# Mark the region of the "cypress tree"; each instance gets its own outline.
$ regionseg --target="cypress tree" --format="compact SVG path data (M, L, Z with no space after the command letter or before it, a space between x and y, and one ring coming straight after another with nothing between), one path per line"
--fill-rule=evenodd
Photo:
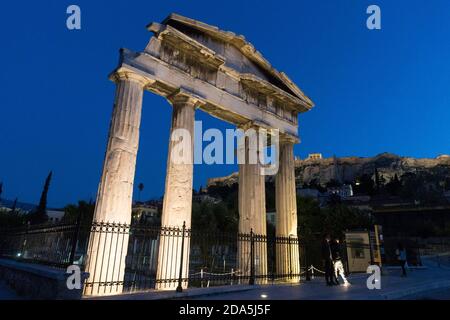
M39 204L34 213L32 214L31 219L31 223L34 224L42 223L46 222L48 218L47 215L46 211L47 205L47 197L50 184L52 176L52 172L51 170L46 179L44 186L39 203Z

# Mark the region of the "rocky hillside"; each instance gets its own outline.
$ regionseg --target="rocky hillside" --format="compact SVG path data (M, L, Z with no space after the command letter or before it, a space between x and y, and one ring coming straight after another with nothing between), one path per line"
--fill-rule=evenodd
M342 183L351 182L365 174L372 176L377 168L380 177L388 181L396 174L400 177L405 173L410 172L426 171L430 173L444 176L450 173L450 156L441 156L434 159L419 159L406 157L402 157L392 154L384 153L374 157L364 158L357 157L329 158L317 160L296 160L296 176L299 183L307 184L315 179L323 185L332 179L334 179Z
M308 184L315 180L324 186L329 181L334 179L342 183L355 181L355 179L365 174L372 176L377 168L380 177L381 176L387 181L396 174L400 177L405 173L412 172L426 171L443 179L450 176L450 156L445 155L432 159L419 159L407 157L401 157L394 154L385 153L372 157L365 158L359 157L327 158L315 160L296 160L296 174L297 184ZM208 180L208 186L230 186L238 181L238 174L234 173L226 177L214 178ZM268 177L269 181L273 178Z
M207 183L207 187L216 186L227 186L229 187L236 183L238 183L238 172L235 172L229 175L230 176L212 178L208 179Z

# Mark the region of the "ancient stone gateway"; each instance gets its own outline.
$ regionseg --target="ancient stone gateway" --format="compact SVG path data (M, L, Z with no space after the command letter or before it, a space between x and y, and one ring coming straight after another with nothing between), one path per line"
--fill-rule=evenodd
M193 137L195 112L198 108L220 119L232 123L241 128L270 129L279 129L279 168L276 177L276 235L297 238L297 216L293 145L299 142L297 116L313 107L312 101L283 73L277 71L270 64L244 37L173 13L161 23L151 23L147 29L154 33L143 52L135 52L125 49L121 49L119 65L109 78L116 83L116 92L102 176L98 191L94 221L127 224L131 223L132 196L139 137L143 91L147 90L167 98L173 108L171 132L177 129L186 129ZM179 164L171 162L171 151L174 146L172 140L169 145L169 151L162 218L162 227L181 227L185 221L187 229L191 227L191 208L193 177L193 163ZM239 232L266 235L266 219L264 178L260 170L261 164L239 164ZM91 253L88 257L87 269L93 287L86 294L97 294L96 283L105 282L116 282L124 277L128 236L120 233L101 240L101 233L91 233L90 241ZM184 248L182 267L181 259L175 258L169 262L159 257L156 279L177 279L180 267L185 278L188 274L189 245ZM299 270L298 247L287 248L283 246L277 249L277 273L288 274L287 261L296 261L290 268L297 274ZM248 273L248 247L242 246L239 253L239 267L242 273ZM267 258L263 252L255 260L255 274L263 274L267 271ZM175 290L176 282L165 282L156 288ZM123 290L119 281L107 294L119 293ZM178 243L170 243L171 250L182 251ZM246 155L252 147L246 142L245 147ZM96 252L102 252L101 259Z

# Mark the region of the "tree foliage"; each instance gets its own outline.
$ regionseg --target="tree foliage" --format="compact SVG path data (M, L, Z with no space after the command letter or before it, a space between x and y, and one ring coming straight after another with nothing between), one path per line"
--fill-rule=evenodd
M364 228L370 228L373 224L371 216L367 213L357 209L349 207L338 202L331 202L325 207L320 207L319 202L312 198L297 197L299 235L305 238L310 238L320 236L326 233L329 233L335 236L342 237L345 230Z
M354 186L354 190L356 194L364 194L369 195L371 196L375 194L375 184L371 176L367 174L363 174L362 176L356 179L357 181Z
M23 214L17 211L14 211L0 210L0 228L11 228L18 227L22 226L26 224L26 215Z
M216 204L209 202L204 202L200 203L193 203L192 212L192 229L197 231L214 232L237 232L238 228L238 215L236 210L233 206L229 207L226 203L222 202Z
M82 224L89 224L92 222L94 213L95 205L94 203L83 201L79 201L78 204L70 204L65 207L64 210L65 213L62 220L65 223L75 223L80 216Z

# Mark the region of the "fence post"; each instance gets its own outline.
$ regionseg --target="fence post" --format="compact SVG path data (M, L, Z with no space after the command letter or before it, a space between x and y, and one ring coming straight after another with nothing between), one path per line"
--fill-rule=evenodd
M201 286L203 289L203 280L204 274L203 273L203 269L202 267L200 271L201 282Z
M288 238L288 247L289 263L289 278L292 279L292 264L291 247L291 235L289 235Z
M345 253L345 257L346 263L344 269L345 273L347 273L344 275L348 277L350 273L349 259L348 254L348 250L347 241L344 241L343 245L344 249L343 250Z
M74 261L76 250L79 234L81 223L81 212L79 212L76 222L74 237L72 241L72 246L70 254L69 263L69 265L73 265L74 263Z
M311 281L311 280L308 264L307 253L306 246L307 248L307 243L305 240L304 249L303 247L303 252L305 259L306 278L306 281Z
M25 250L27 242L28 234L30 225L30 221L29 220L26 224L25 235L22 245L21 251L20 258L23 259L25 254Z
M250 235L250 264L251 262L250 269L250 274L249 285L254 285L255 283L255 265L254 246L254 238L253 231L251 228Z
M277 275L277 237L275 233L272 239L273 246L272 244L272 247L272 269L271 276L272 284L273 284Z
M182 233L181 254L180 263L179 277L178 281L178 285L176 289L176 292L181 292L183 291L182 286L183 265L184 249L185 227L186 229L185 221L183 222Z

